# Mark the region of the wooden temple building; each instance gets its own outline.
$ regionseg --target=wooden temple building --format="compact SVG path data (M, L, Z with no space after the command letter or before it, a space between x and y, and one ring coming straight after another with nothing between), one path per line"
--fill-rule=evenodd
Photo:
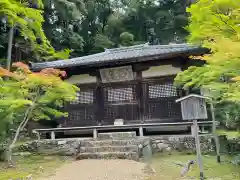
M107 49L103 52L97 54L74 58L67 60L61 60L49 62L35 63L31 64L32 71L38 71L45 68L56 68L65 70L68 75L66 81L75 84L80 87L76 100L66 105L64 108L69 114L67 118L57 121L62 127L80 127L113 125L118 121L129 125L151 123L182 122L181 111L180 104L175 102L179 97L183 96L187 93L180 89L176 88L173 84L176 74L184 70L197 61L189 59L193 55L199 56L208 52L207 49L186 44L154 45L143 44L134 46L111 49Z

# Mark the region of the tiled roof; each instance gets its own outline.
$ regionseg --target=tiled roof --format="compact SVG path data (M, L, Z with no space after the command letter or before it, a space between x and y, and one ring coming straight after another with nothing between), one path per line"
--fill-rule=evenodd
M54 68L63 68L81 66L88 66L97 67L106 65L117 64L123 64L139 62L145 61L149 61L149 58L144 60L144 57L154 57L159 59L164 58L177 56L186 54L191 55L199 55L207 52L206 49L200 47L187 44L182 44L160 45L153 45L143 44L129 47L125 47L112 49L106 49L105 52L95 54L81 57L74 58L66 60L60 60L48 62L36 63L32 63L31 66L32 70L38 70L51 67Z

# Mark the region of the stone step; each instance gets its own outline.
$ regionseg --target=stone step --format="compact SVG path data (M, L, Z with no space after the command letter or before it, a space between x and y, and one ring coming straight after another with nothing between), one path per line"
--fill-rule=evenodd
M134 160L138 161L139 160L139 156L137 152L99 152L97 153L80 153L76 156L76 160L87 159L127 159Z
M138 152L138 146L136 145L129 145L127 146L104 146L88 147L80 147L80 152L83 153L87 153L104 152Z
M136 137L136 133L135 131L133 132L119 132L103 133L99 133L98 136L99 139L120 139L131 138Z
M82 141L80 145L82 147L91 147L108 146L125 146L134 145L138 145L141 141L137 139L127 139L121 140L111 139L113 140L109 139L111 140L96 140Z

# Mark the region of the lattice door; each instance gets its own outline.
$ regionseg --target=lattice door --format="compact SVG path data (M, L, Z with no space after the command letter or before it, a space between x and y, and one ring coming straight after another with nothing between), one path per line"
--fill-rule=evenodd
M84 126L97 125L97 122L95 116L96 103L95 92L95 88L89 87L80 87L80 90L77 95L76 100L71 102L67 107L68 113L68 118L65 120L67 121L66 124L68 126Z
M181 119L181 111L180 104L176 103L175 100L179 98L179 90L173 85L172 81L166 82L167 81L163 82L159 81L150 83L151 82L147 82L145 85L147 90L147 100L145 108L145 120L148 121L154 121L154 119L171 120L177 119Z
M120 84L122 85L117 85L113 86L113 85L104 87L104 119L102 123L106 125L107 124L114 124L114 120L117 119L124 119L125 124L126 123L130 123L134 121L138 121L139 119L139 105L136 96L136 84Z

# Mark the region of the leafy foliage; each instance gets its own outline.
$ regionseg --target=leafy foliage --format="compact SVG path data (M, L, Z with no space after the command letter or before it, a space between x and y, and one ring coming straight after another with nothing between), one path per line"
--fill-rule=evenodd
M48 68L50 69L45 69L38 73L34 73L29 70L28 66L22 63L18 62L13 64L16 68L15 72L10 72L2 68L0 70L0 75L3 77L8 77L8 79L1 79L1 83L0 90L1 94L0 105L2 111L8 116L14 114L18 114L27 110L27 109L32 108L31 118L36 120L43 119L51 119L51 116L55 116L58 117L62 116L66 116L66 114L61 112L56 109L62 107L64 102L73 100L75 98L77 87L64 81L62 81L60 77L64 77L66 75L65 72L59 70Z
M184 28L188 22L185 7L187 6L186 2L179 0L172 0L164 1L158 0L154 1L146 0L148 1L124 0L117 1L107 0L84 0L52 0L51 2L44 0L44 16L45 20L44 29L48 37L55 48L58 49L68 48L72 50L71 56L73 57L95 53L103 51L105 48L123 46L128 46L141 43L149 42L155 44L159 43L182 42L188 33Z
M8 33L10 24L7 25L6 16L7 16L16 22L12 58L16 61L28 59L32 61L37 61L57 59L67 59L69 54L73 57L78 57L84 55L100 52L109 47L129 46L131 45L149 42L152 44L165 44L171 42L183 42L188 32L183 28L188 24L187 14L184 7L188 6L187 1L177 0L170 0L166 1L158 0L151 1L139 0L118 0L50 0L26 1L12 0L2 0L0 6L0 16L2 15L4 22L0 22L0 34L3 39L0 43L0 58L6 58ZM56 54L54 49L61 52ZM23 10L24 14L19 15Z
M176 85L185 87L185 89L190 88L197 88L195 89L203 88L210 89L217 102L225 105L224 112L226 123L230 121L235 122L231 125L239 125L239 115L235 112L239 111L240 91L239 87L240 83L240 45L239 47L240 41L240 2L231 0L215 0L211 1L205 0L201 0L194 4L187 10L191 14L190 18L190 23L187 29L189 30L190 34L188 38L189 42L200 44L207 48L211 49L211 53L202 57L196 57L206 61L206 65L199 67L189 67L186 71L179 73L175 80ZM236 103L229 105L228 101ZM220 115L223 110L220 110Z
M60 52L55 52L54 48L50 44L50 43L44 33L42 26L44 19L42 14L43 4L41 0L34 1L30 1L24 0L25 1L13 0L1 0L0 5L0 17L4 20L4 24L10 27L14 27L17 33L20 34L16 36L22 41L24 41L25 46L27 46L27 52L34 52L35 58L39 60L44 59L68 58L70 52L67 50Z
M28 66L20 62L12 64L16 69L13 73L5 69L0 68L0 75L1 79L0 86L0 106L1 126L11 124L13 123L18 125L17 131L13 142L10 146L10 150L17 139L18 133L25 127L29 120L29 119L36 120L36 121L41 119L50 120L54 117L60 117L68 115L60 110L64 102L70 101L75 99L78 88L74 85L68 83L62 80L61 78L66 76L66 72L51 68L45 69L38 73L31 72Z
M134 38L133 34L131 34L127 32L124 32L120 34L120 44L124 46L130 46L134 44Z
M238 103L227 102L217 103L215 108L216 110L216 118L221 124L229 129L233 129L234 130L238 127L240 127L240 104Z
M239 166L240 164L240 154L238 156L237 154L234 158L233 157L232 164L237 165Z

